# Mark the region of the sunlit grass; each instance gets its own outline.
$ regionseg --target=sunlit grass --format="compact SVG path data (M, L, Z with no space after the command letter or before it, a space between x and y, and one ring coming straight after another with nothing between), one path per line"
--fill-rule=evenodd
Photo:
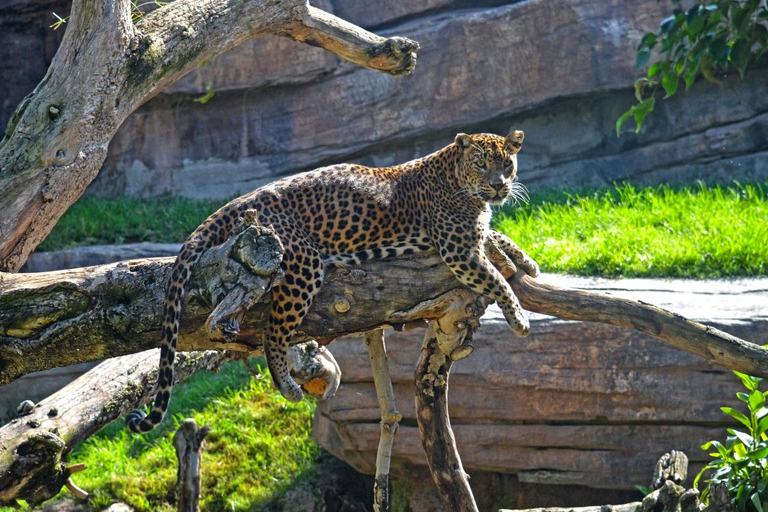
M627 184L607 190L569 194L552 192L534 193L529 205L517 209L507 208L495 215L494 226L512 238L535 258L546 271L595 276L656 277L695 277L758 276L768 274L766 242L768 238L768 184L733 185L729 187L707 187L702 185L681 189L662 187L637 189ZM75 245L136 241L181 242L206 217L223 203L219 201L198 201L166 196L161 198L108 200L97 198L83 198L69 210L40 248L45 251Z
M524 248L547 271L593 276L714 278L736 276L768 276L768 201L768 184L741 185L735 184L727 188L699 186L680 189L665 187L637 189L627 184L608 190L577 195L559 194L533 195L530 205L515 209L507 208L496 215L494 225Z
M80 245L118 244L149 241L154 242L182 242L209 215L223 205L224 201L202 200L192 200L180 197L166 195L150 198L128 198L106 199L95 197L85 197L76 202L61 218L52 232L39 247L39 251L52 251Z
M173 433L184 418L193 417L199 425L209 425L211 430L206 439L202 470L204 488L201 499L201 509L209 511L242 510L257 510L302 478L308 478L321 451L311 438L311 420L316 404L310 399L294 404L287 402L271 386L267 371L262 379L251 379L242 363L228 363L217 373L200 372L175 390L171 408L173 418L148 435L134 436L125 430L121 421L116 422L78 447L69 459L70 463L85 463L89 469L75 476L78 485L92 493L89 501L96 511L114 502L125 502L139 511L175 510L175 487L177 462L172 443ZM196 413L192 407L205 405Z

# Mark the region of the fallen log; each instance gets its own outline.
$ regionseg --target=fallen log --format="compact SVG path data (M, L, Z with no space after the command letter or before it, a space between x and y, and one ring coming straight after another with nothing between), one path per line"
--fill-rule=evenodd
M22 415L0 428L0 505L15 504L20 499L34 505L55 496L65 484L77 497L86 498L88 493L76 487L69 476L86 468L65 465L66 456L80 443L122 415L146 403L151 399L157 378L159 350L154 349L142 353L110 359L98 365L61 390L37 404L28 404ZM311 394L319 398L332 396L338 386L340 375L338 367L329 351L313 342L293 346L288 356L292 375ZM230 356L220 351L180 353L176 364L175 383L185 380L198 370L217 366ZM187 499L184 510L194 510L194 502Z
M162 258L33 275L0 274L0 384L32 371L138 351L154 346L159 338L165 278L172 259ZM439 349L453 360L468 356L473 346L467 340L487 302L461 286L437 255L429 254L417 257L370 261L354 269L342 268L329 271L326 280L295 340L297 344L313 337L323 344L349 333L434 320L442 333L455 332L437 341ZM196 268L184 310L180 340L180 350L225 349L247 354L262 353L262 332L269 305L269 288L281 277L278 270L283 248L270 229L248 225L224 245L207 250ZM515 271L514 266L500 251L488 248L495 264L508 276L523 305L530 310L570 318L604 322L640 330L724 366L757 375L768 376L768 350L642 302L545 285ZM12 434L0 431L0 448L17 455ZM332 379L321 380L314 393L326 396L335 389ZM0 478L7 478L13 456L0 457ZM330 374L339 368L328 359L315 365ZM52 453L67 453L62 448Z

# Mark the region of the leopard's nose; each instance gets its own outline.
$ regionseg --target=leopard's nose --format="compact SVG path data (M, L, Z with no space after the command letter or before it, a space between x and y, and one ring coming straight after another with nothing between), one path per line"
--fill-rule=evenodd
M498 183L490 183L490 186L496 190L496 192L500 192L504 185L503 181Z

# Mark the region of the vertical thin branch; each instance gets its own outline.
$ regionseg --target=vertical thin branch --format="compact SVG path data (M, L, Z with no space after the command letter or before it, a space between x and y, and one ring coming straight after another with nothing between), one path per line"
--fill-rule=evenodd
M381 414L381 429L376 462L376 473L374 487L374 512L389 512L389 478L391 454L395 434L402 416L396 409L393 387L388 367L384 333L381 329L366 332L366 343L369 353L377 396Z
M192 418L185 420L174 435L173 442L179 462L177 486L178 498L178 512L198 512L201 490L201 469L203 442L210 429L207 425L200 428Z
M417 421L420 435L430 471L447 510L454 512L478 512L477 506L468 481L468 476L464 471L451 427L448 412L448 381L452 360L439 348L436 331L438 327L436 321L432 321L427 328L415 374L415 402Z

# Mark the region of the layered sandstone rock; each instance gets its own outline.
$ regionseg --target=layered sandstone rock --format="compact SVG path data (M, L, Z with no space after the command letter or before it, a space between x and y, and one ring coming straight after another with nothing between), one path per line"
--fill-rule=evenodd
M683 450L691 460L693 475L710 458L699 447L707 440L724 437L725 427L734 425L719 409L725 405L739 406L734 394L742 387L733 373L639 333L601 324L572 322L534 315L529 338L516 339L494 307L483 318L474 339L476 349L470 357L454 364L450 381L449 402L453 427L466 471L514 474L523 483L568 485L630 490L639 484L648 485L652 467L662 454L672 449ZM543 276L562 286L599 290L652 303L718 327L757 344L768 337L768 280L723 282L640 280L614 281L569 278L565 276ZM317 441L325 448L363 472L373 473L379 432L379 412L364 342L352 338L335 341L330 347L342 369L342 384L335 398L318 405L314 430ZM424 332L389 333L386 343L399 411L404 415L394 446L395 474L406 475L428 471L415 424L413 400L413 373Z

